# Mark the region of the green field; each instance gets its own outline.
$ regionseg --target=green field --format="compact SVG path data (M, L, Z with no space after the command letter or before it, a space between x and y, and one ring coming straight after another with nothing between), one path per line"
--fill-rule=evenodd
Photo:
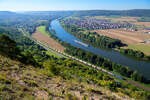
M50 33L46 32L46 26L39 26L38 29L40 32L47 36L49 36L49 34Z
M129 45L128 48L131 49L138 50L143 52L148 55L150 55L150 46L139 44L141 45L135 45L137 44L133 45Z

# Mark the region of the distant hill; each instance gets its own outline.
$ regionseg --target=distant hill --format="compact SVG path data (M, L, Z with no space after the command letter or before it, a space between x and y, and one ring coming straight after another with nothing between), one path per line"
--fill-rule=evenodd
M73 15L78 16L110 16L114 15L121 16L126 16L141 17L150 17L150 9L136 9L132 10L88 10L78 11Z
M30 11L26 12L20 12L20 14L30 15L33 16L33 15L36 16L52 16L65 17L73 15L75 12L76 11Z
M9 15L16 15L16 13L15 12L5 11L0 11L0 17L2 15L6 15L4 16Z
M41 15L39 16L44 15L44 16L47 15L58 15L62 17L74 15L77 16L110 16L114 15L119 16L125 16L140 17L150 17L150 9L136 9L132 10L87 10L71 11L35 11L21 12L15 13L17 12L4 11L0 11L0 17L8 16L12 15L10 16L16 15L14 16L23 15Z
M13 19L16 18L16 19L21 16L22 16L22 15L15 12L5 11L0 11L0 18L1 22L11 20L9 19Z

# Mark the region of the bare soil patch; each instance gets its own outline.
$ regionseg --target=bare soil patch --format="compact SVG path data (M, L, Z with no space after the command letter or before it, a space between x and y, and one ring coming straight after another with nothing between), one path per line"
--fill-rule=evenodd
M137 22L133 24L140 25L150 27L150 22Z
M63 46L58 43L53 39L49 37L48 37L40 32L40 30L39 32L37 28L36 31L32 36L33 38L37 40L42 42L43 43L44 43L50 47L54 48L60 51L64 51L65 49Z
M129 31L122 29L110 29L106 30L97 30L93 31L96 32L101 35L106 36L117 39L121 40L123 43L130 44L138 44L142 42L144 41L142 40L145 40L150 39L150 35L148 34L143 33L145 32L141 33L142 32Z

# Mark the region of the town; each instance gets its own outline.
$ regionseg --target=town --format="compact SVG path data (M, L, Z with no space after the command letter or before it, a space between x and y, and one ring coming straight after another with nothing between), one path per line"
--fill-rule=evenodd
M113 22L109 20L105 19L101 19L91 18L87 18L75 19L71 19L69 18L65 20L64 23L68 25L75 25L84 29L90 30L101 29L111 29L126 28L130 28L134 27L134 25L130 23L125 21L123 22Z

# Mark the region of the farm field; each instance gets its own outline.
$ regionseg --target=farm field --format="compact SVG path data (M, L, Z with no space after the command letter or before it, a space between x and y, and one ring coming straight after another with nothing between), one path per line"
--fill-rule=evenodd
M148 27L150 27L150 22L137 22L133 24L138 25L140 25Z
M147 27L150 27L150 22L138 22L138 19L140 19L140 17L126 17L128 16L125 17L121 16L123 17L119 16L111 16L113 17L109 16L111 17L103 16L94 16L94 18L99 19L105 19L110 20L116 22L125 22L123 21L129 22L133 24Z
M94 30L94 32L96 32L101 35L106 36L117 39L121 40L122 42L128 45L128 48L136 50L139 50L145 53L146 54L150 55L150 43L140 43L144 41L144 40L148 40L150 39L150 35L149 34L145 34L143 31L143 33L140 31L135 32L133 31L129 31L122 29L110 29L106 30Z
M58 43L53 39L49 37L47 33L44 31L45 29L43 26L42 27L38 27L36 30L36 31L32 36L33 38L42 42L46 44L50 47L54 48L60 51L64 51L65 49L63 46Z
M149 34L145 34L140 32L127 31L123 29L108 29L106 30L94 30L94 32L96 32L101 35L110 37L121 40L123 42L127 44L138 44L142 42L144 40L150 39L150 35Z
M124 22L122 21L133 22L137 22L138 17L128 17L114 16L110 17L112 16L108 17L104 16L95 16L96 19L107 19L112 21L116 21L119 22L117 21Z

